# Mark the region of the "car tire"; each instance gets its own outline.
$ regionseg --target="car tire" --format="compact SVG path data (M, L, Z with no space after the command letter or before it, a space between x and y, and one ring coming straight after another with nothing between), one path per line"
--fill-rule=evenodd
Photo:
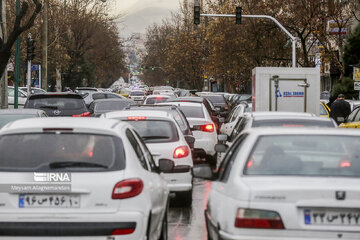
M190 191L182 192L178 192L177 195L178 200L181 200L182 204L182 206L186 207L190 207L192 204L192 188Z
M167 216L168 208L165 212L165 213L162 224L161 234L159 240L168 240L168 221Z

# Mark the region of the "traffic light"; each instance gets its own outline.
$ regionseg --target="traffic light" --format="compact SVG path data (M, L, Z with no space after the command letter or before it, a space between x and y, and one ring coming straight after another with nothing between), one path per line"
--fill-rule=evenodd
M155 69L155 67L154 67L151 68L153 72Z
M200 23L200 6L195 5L194 8L194 23L195 25L199 25Z
M35 45L34 47L35 40L31 39L33 38L28 38L27 43L27 60L30 61L34 59L35 55L34 50L35 52Z
M242 22L242 7L236 7L236 24L241 24Z

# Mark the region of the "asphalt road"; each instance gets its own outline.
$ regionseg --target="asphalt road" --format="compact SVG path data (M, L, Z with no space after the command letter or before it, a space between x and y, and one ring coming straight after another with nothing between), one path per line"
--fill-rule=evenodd
M174 199L170 202L170 206L168 218L169 226L169 240L207 240L207 235L205 225L204 215L204 211L206 204L207 197L209 193L211 184L211 182L194 179L193 194L193 202L191 207L181 207L181 201Z

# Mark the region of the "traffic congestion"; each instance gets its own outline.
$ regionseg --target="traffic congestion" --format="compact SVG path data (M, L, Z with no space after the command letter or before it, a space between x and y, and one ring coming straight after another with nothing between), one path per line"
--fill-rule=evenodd
M360 191L357 186L360 168L358 141L360 134L355 130L345 130L356 117L359 110L357 106L340 126L330 116L318 116L314 113L254 111L251 95L241 95L222 92L200 92L163 86L149 87L137 81L133 85L125 84L122 89L76 88L73 92L53 93L33 93L27 98L23 109L0 110L1 129L0 134L1 170L0 227L1 239L232 239L360 239L358 202ZM119 93L129 91L127 98Z
M285 0L279 1L197 0L0 0L0 240L360 240L360 83L360 0Z

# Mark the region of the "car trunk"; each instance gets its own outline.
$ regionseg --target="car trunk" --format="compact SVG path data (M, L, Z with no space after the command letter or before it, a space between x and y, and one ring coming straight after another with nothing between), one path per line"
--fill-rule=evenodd
M23 214L23 218L26 219L28 214L50 214L55 218L60 215L54 215L54 213L63 214L102 213L111 213L115 212L120 208L121 200L112 200L112 192L115 185L124 178L124 171L117 171L117 175L112 172L71 172L71 182L58 183L60 182L34 182L34 172L14 172L2 173L0 176L0 182L9 189L0 193L0 206L4 206L0 212L5 213ZM50 191L42 192L38 190L45 185L49 185L52 187L62 185L71 185L71 192ZM20 190L16 187L26 186L30 186L29 190ZM33 191L37 187L38 191Z
M320 177L295 177L244 177L243 180L251 188L251 194L249 207L255 209L261 209L279 212L286 229L324 230L335 230L360 231L360 188L358 178Z

